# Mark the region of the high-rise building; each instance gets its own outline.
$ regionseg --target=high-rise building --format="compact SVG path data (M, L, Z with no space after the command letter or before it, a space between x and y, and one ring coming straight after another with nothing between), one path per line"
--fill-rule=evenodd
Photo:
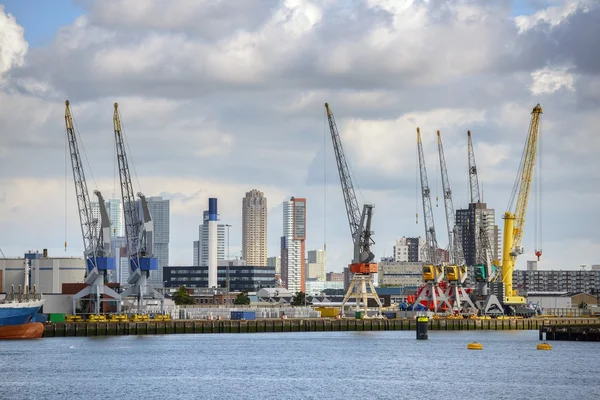
M394 247L394 262L408 262L415 263L424 261L425 257L426 242L424 238L418 237L403 237L396 240L396 243Z
M153 225L154 256L158 259L158 270L150 273L148 283L157 287L163 287L163 268L169 264L169 248L170 226L170 201L158 196L156 197L147 197L148 206Z
M248 265L261 266L265 266L267 262L267 200L263 192L254 189L246 193L242 201L242 258L246 261Z
M199 226L199 240L194 242L194 266L208 266L209 258L209 211L207 210L203 212L203 224ZM226 224L217 224L217 260L225 260L225 248L226 228Z
M130 268L129 259L127 253L127 241L124 236L120 236L111 240L111 246L115 257L116 271L116 281L122 285L127 285L130 274Z
M271 267L275 267L275 274L279 276L281 273L281 257L279 256L275 256L273 257L268 257L267 260L267 266Z
M306 272L307 279L316 279L320 281L326 281L326 252L323 250L309 250L308 253L307 274Z
M460 209L456 210L456 217L457 233L458 239L462 245L465 261L467 265L475 265L481 261L477 259L478 255L482 248L479 232L481 226L485 229L491 246L492 254L491 255L492 259L498 259L500 253L499 246L499 231L498 227L495 223L495 209L488 209L486 203L471 203L467 209Z
M281 277L284 287L293 292L305 291L305 250L306 228L306 198L291 198L283 203L283 235L281 239Z
M123 212L120 199L109 199L105 201L105 206L107 210L111 226L111 239L114 239L118 237L124 236L123 227ZM100 210L98 201L92 201L91 204L92 218L97 219L100 224Z

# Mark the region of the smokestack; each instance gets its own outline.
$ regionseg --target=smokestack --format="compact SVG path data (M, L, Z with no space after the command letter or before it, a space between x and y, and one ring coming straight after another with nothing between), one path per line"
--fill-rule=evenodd
M217 198L209 198L208 223L208 287L213 288L217 287L217 223L218 219L217 202Z
M43 258L48 258L48 251L47 249L43 249Z

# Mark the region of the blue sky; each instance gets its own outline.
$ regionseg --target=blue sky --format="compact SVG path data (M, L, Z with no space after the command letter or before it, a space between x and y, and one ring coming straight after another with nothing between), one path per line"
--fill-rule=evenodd
M19 24L24 27L25 38L32 47L42 46L50 42L60 27L71 24L76 18L84 13L84 10L74 4L72 0L5 0L1 2L5 7L5 11L15 16Z

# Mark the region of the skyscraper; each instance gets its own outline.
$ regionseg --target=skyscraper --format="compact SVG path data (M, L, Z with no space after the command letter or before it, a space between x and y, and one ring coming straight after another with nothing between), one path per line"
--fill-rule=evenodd
M242 201L242 258L251 266L267 266L267 200L263 192L254 189L246 193Z
M124 236L123 227L123 214L120 199L109 199L105 201L105 206L108 213L111 226L111 241L119 237ZM92 213L92 218L97 219L100 224L100 210L98 201L91 201Z
M458 239L462 245L466 264L473 265L483 261L478 259L478 253L482 248L479 233L481 226L487 231L487 236L490 243L492 254L489 256L493 259L498 259L499 253L499 231L498 227L495 223L495 213L494 209L487 209L486 203L470 203L468 209L460 209L456 210L456 217L457 233Z
M309 279L316 279L322 281L326 281L326 252L323 250L309 250L308 255L306 277Z
M154 234L153 233L154 247L154 256L158 258L158 271L151 272L148 282L153 285L159 287L163 287L163 268L169 264L169 248L170 226L170 204L169 200L165 200L161 197L147 197L149 211L153 222Z
M291 198L283 203L283 235L281 239L281 278L285 287L289 290L293 292L305 291L305 250L306 228L306 198Z
M208 266L209 256L209 212L207 209L203 214L203 224L199 226L199 240L193 242L194 250L194 266ZM225 246L226 226L223 224L217 224L217 260L225 260Z

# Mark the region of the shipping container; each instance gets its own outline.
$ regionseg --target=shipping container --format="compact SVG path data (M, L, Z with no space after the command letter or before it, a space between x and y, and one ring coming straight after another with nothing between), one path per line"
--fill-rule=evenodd
M51 313L49 314L48 315L48 321L51 322L55 323L58 322L65 322L65 314L63 313Z
M356 319L363 319L365 315L364 312L365 311L356 311L355 316Z
M315 308L315 310L320 312L321 313L321 317L335 317L339 315L339 308L335 307L319 307Z
M231 320L255 320L256 318L256 313L253 311L231 311Z

